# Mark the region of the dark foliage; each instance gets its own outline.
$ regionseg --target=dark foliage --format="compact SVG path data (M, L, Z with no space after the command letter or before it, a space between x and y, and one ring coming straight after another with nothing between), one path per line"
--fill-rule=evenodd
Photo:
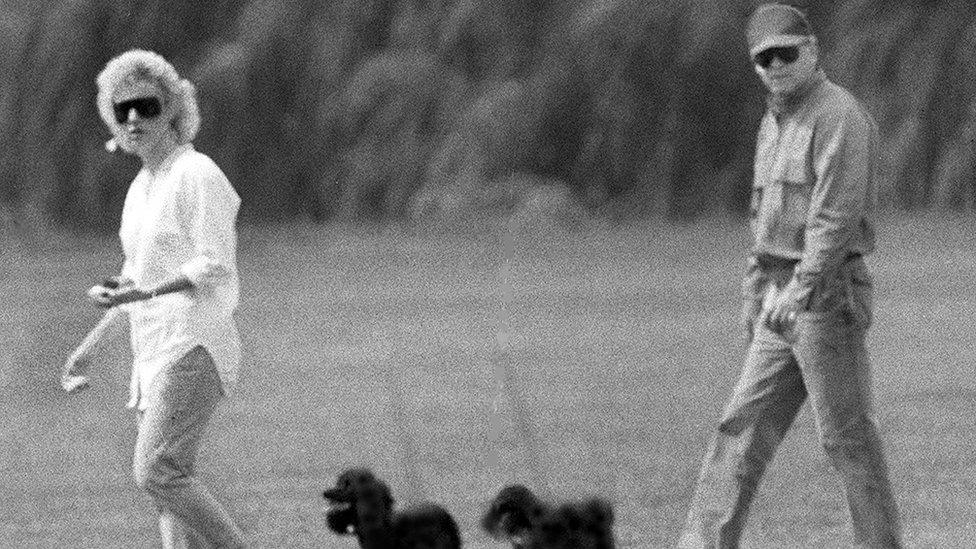
M753 4L732 1L548 0L359 0L309 1L67 0L59 2L5 2L0 8L0 208L25 222L109 229L115 226L127 183L137 168L137 161L103 152L107 133L96 115L94 77L108 59L131 46L157 50L199 85L204 119L197 147L214 157L243 196L245 217L273 220L304 216L316 219L380 219L460 215L496 204L512 179L563 186L583 208L613 216L691 217L717 211L743 211L757 122L763 108L762 92L746 57L741 28ZM945 2L854 0L846 2L802 2L820 34L828 74L863 99L880 122L883 140L882 203L888 207L970 209L976 205L974 138L976 134L976 8L961 0Z

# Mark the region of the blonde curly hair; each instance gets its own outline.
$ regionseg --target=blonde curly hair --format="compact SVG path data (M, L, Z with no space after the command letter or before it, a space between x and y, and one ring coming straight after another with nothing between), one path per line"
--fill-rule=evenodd
M157 85L164 93L163 104L173 104L172 128L176 131L178 142L182 144L191 142L197 134L200 126L200 115L195 86L187 80L180 78L173 66L160 55L154 52L140 49L131 49L110 60L96 78L98 111L103 121L115 136L121 130L121 126L114 119L112 96L120 86L140 82L146 82Z

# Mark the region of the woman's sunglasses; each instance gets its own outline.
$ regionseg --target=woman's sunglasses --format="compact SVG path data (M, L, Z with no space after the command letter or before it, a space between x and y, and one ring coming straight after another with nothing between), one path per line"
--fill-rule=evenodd
M786 47L773 47L764 50L755 55L754 60L755 64L765 69L769 67L772 63L773 59L778 58L785 64L790 64L796 61L799 56L799 46L788 46Z
M113 106L115 120L120 124L124 123L128 120L129 112L134 109L140 118L145 119L151 119L161 115L161 103L159 99L155 97L142 97L115 103Z

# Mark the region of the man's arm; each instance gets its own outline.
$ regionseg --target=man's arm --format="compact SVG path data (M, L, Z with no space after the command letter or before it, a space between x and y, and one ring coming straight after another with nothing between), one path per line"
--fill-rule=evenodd
M763 298L763 285L759 267L755 257L748 256L746 270L742 282L742 307L740 321L745 334L747 343L751 343L754 335L755 322L759 317L762 310Z
M877 131L872 120L864 113L850 113L839 120L827 120L820 133L815 134L814 151L814 166L817 182L813 190L806 226L804 253L794 272L794 280L808 299L811 290L843 261L851 249L851 240L856 237L861 222L870 206L874 185L873 179L877 156Z
M814 288L845 259L851 248L850 244L871 204L874 185L873 179L877 153L877 130L869 116L862 112L851 111L836 113L832 117L821 121L814 136L813 159L816 181L812 194L806 224L804 252L789 283L763 314L763 322L780 333L795 317L796 313L806 308Z

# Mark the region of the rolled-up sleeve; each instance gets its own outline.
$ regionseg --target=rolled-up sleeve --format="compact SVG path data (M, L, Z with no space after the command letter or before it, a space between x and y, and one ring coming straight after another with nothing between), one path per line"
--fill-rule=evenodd
M816 183L812 193L806 224L804 252L795 270L795 280L803 289L810 290L815 286L850 253L852 240L856 238L870 202L876 160L877 142L877 131L873 122L864 112L849 111L822 121L814 136L813 151L813 166L816 176Z
M180 272L196 287L213 287L236 272L236 221L240 200L227 179L216 166L204 165L193 173L186 176L182 195L184 222L193 246L194 256L180 267Z

